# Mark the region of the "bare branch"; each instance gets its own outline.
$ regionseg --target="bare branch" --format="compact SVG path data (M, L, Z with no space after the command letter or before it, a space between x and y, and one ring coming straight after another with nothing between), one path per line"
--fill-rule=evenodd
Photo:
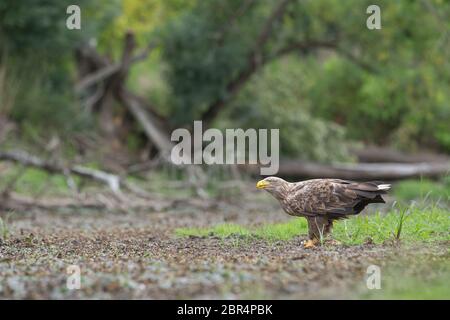
M113 65L108 65L94 73L87 76L78 83L76 84L75 88L75 92L79 93L91 86L97 83L106 79L121 70L123 66L123 62L112 64ZM157 42L152 42L144 49L138 54L132 57L128 62L133 63L143 60L150 54L153 49L157 47Z
M173 165L171 158L171 152L174 145L172 141L169 138L167 134L162 128L156 117L155 117L145 109L142 106L136 98L124 90L119 91L119 97L121 101L141 125L150 141L151 141L155 144L159 151L162 159L169 164ZM207 198L207 194L204 190L203 187L206 181L206 177L201 167L187 165L182 165L178 167L186 171L190 183L196 191L197 195L203 198Z
M25 166L29 166L41 169L52 173L56 173L64 175L68 172L75 175L97 181L106 184L114 193L119 194L120 192L121 180L118 176L102 171L81 166L67 167L57 164L45 161L35 156L29 154L23 151L11 151L9 152L0 152L0 160L19 163Z

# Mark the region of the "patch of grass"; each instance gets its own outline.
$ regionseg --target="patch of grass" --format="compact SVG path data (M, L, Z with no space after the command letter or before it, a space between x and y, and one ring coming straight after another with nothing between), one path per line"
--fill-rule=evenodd
M260 238L266 239L272 241L284 240L288 240L293 238L299 235L299 232L303 234L307 234L307 223L306 219L299 218L295 218L288 222L273 224L266 224L259 227L254 230L253 234Z
M406 180L399 182L394 185L393 190L395 197L402 200L427 199L439 200L448 202L450 199L450 177L448 177L439 182L426 179L418 180Z
M9 219L12 214L13 213L8 213L5 218L0 217L0 240L5 240L9 237L10 233L9 224Z
M44 191L47 193L51 193L62 194L70 192L65 176L57 174L50 174L45 171L32 168L23 168L19 166L14 166L2 173L2 178L0 182L0 190L8 186L10 181L15 181L14 187L15 187L14 191L25 194L35 195ZM72 176L73 179L78 183L79 181L78 177Z
M333 233L333 238L345 244L354 245L361 244L369 241L379 244L389 241L395 240L408 243L421 242L444 241L450 240L450 211L435 206L425 208L414 207L394 209L387 214L381 213L351 217L347 220L335 222ZM180 228L175 231L177 236L216 236L222 238L236 236L244 239L253 237L260 238L270 241L289 240L297 236L307 234L307 224L305 218L293 218L289 221L284 223L267 224L255 227L246 227L235 224L221 224L206 228Z
M448 231L450 228L450 211L434 206L427 208L423 208L415 207L395 209L386 214L378 213L372 215L360 216L337 223L333 233L335 238L340 241L347 244L360 244L369 239L373 242L378 244L390 240L400 240L404 242L425 242L450 240L450 235Z

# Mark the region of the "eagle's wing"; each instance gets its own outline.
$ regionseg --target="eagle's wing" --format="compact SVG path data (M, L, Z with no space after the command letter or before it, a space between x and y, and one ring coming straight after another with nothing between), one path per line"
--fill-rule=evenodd
M366 182L362 183L336 179L313 179L295 184L288 195L287 200L292 210L307 216L313 216L324 215L330 218L338 219L343 218L347 215L357 214L362 211L367 204L372 203L385 203L381 196L387 192L391 185L375 182Z

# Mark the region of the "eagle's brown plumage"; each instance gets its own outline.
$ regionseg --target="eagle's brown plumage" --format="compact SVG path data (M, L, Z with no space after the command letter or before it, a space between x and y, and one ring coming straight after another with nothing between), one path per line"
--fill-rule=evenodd
M343 219L350 215L355 215L361 212L369 203L383 203L385 202L381 196L390 189L390 185L377 182L358 182L336 179L313 179L294 183L290 183L278 177L269 177L258 182L257 188L264 189L273 195L280 203L284 211L293 216L303 216L308 220L309 238L316 241L322 238L331 232L332 226L334 220Z

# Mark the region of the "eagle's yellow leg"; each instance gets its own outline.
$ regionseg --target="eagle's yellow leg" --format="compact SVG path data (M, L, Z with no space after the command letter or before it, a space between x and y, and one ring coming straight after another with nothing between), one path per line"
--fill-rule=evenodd
M319 242L319 240L314 238L315 239L310 239L305 242L304 244L304 248L315 248L316 246Z

